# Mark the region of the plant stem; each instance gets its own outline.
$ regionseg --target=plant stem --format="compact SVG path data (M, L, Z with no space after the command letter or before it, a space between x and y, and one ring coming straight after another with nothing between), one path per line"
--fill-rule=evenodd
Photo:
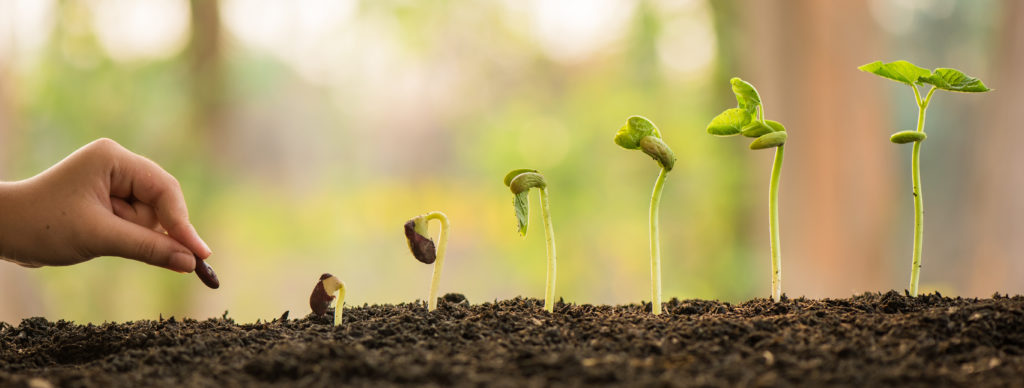
M434 264L431 283L428 298L428 311L432 311L436 309L437 305L437 295L442 269L444 263L448 237L450 233L450 225L448 219L444 213L438 212L432 212L425 215L428 221L433 219L439 221L441 225L441 230L439 235L436 253L436 259Z
M652 306L652 314L659 315L662 311L661 259L660 252L659 223L659 210L661 196L668 170L662 168L655 184L652 194L650 209L650 239L651 261Z
M779 301L781 296L781 250L779 233L778 212L778 193L781 169L783 163L784 145L779 145L776 150L770 181L769 198L770 242L772 275L771 284L771 293L773 301Z
M914 219L914 234L913 253L911 275L909 290L910 295L916 297L918 292L923 244L923 200L920 171L920 151L922 142L919 141L914 143L912 151L912 172L915 218ZM924 132L924 128L926 111L928 104L936 88L933 87L928 93L926 98L922 100L919 91L915 85L914 90L919 109L917 125L917 132Z
M544 309L549 312L553 312L555 291L556 275L556 251L553 227L550 211L550 206L547 187L540 188L540 200L542 208L542 216L544 223L546 235L547 270Z

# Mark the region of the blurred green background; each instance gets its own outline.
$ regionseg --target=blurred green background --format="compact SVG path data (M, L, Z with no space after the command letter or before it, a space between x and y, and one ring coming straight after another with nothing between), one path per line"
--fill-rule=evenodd
M938 93L929 111L923 168L926 220L922 289L967 296L1024 292L1024 220L1021 132L1014 117L1024 96L1024 2L986 0L798 1L610 0L404 1L0 0L0 180L30 178L93 139L107 136L162 165L182 182L194 224L215 252L211 259L223 288L209 291L195 278L120 259L102 258L71 267L28 269L0 261L0 320L11 322L37 315L85 322L122 321L173 315L206 318L225 313L241 321L308 314L307 296L321 272L332 272L348 282L348 304L407 302L425 298L431 269L410 256L400 227L408 218L432 210L446 211L454 227L440 292L463 292L474 304L518 295L542 298L545 254L539 221L525 240L516 233L510 194L500 181L510 168L541 169L549 181L559 260L557 296L576 303L631 303L650 299L647 208L658 166L641 152L620 150L610 139L630 114L642 114L657 124L679 159L667 182L661 210L665 296L740 301L769 295L767 187L772 151L749 152L746 140L707 136L704 125L721 110L735 105L727 80L737 75L758 86L770 118L786 123L790 137L780 188L784 291L790 296L833 297L907 287L912 235L908 148L889 144L888 134L913 127L917 114L909 88L856 70L856 66L876 60L906 59L928 68L955 67L984 80L995 91L981 95Z

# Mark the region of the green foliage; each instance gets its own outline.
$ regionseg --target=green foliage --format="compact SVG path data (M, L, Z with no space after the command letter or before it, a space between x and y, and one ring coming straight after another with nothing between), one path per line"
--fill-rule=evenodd
M717 116L707 125L707 133L717 136L730 136L740 134L745 126L751 122L753 116L746 109L740 108L732 108L724 111Z
M734 93L740 108L745 110L751 114L756 112L757 107L761 105L761 100L759 94L753 85L737 77L733 77L730 81Z
M619 129L614 138L614 142L620 146L627 149L638 149L641 147L640 143L643 138L648 136L652 136L659 139L661 138L661 134L657 127L652 122L646 118L641 116L631 116L623 126Z
M890 141L897 144L903 144L915 142L919 142L925 140L927 136L924 132L919 132L912 130L908 130L904 131L901 131L894 134L890 137Z
M769 133L773 132L773 128L764 123L758 120L754 120L742 129L741 134L746 137L757 138Z
M506 186L508 186L514 195L513 202L515 213L517 220L517 229L524 238L527 234L529 218L529 189L534 188L546 188L546 182L543 176L535 170L529 169L517 169L509 172L504 179Z
M932 73L927 69L922 68L904 60L899 60L885 64L881 61L872 62L858 67L859 70L871 73L899 82L909 85L919 84L922 77L929 77Z
M991 90L979 79L969 76L958 70L950 68L937 68L933 71L922 68L904 60L898 60L888 63L878 61L862 65L858 69L909 85L918 85L929 84L938 89L957 92L986 92Z

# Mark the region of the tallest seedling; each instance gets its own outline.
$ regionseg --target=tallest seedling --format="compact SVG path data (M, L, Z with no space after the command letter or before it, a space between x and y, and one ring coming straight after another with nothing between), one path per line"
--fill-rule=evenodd
M969 76L956 69L946 68L938 68L933 71L919 67L907 61L900 60L888 63L878 61L858 67L860 70L899 82L912 87L918 109L917 129L894 133L889 140L897 144L913 143L912 154L912 177L915 215L914 224L914 238L911 277L909 291L912 296L917 296L921 263L923 235L923 201L921 189L920 164L920 155L921 143L926 137L924 130L926 110L935 91L939 89L956 92L976 93L990 91L981 80ZM923 99L919 87L931 85Z
M707 128L709 134L717 136L730 136L740 134L747 137L757 138L748 146L753 150L776 148L769 189L769 206L771 265L771 296L774 301L779 301L781 294L781 259L778 214L778 195L780 176L783 159L784 147L787 137L784 126L778 122L766 119L764 106L758 93L754 86L739 78L732 78L730 82L738 103L738 107L725 110L711 121Z
M628 117L627 123L619 129L614 138L614 142L625 149L640 149L657 161L661 169L653 190L650 207L650 240L651 262L652 298L652 313L658 315L662 312L661 300L662 292L660 267L660 249L658 211L662 192L667 174L673 168L676 158L670 148L662 141L660 132L656 126L646 118L639 116Z

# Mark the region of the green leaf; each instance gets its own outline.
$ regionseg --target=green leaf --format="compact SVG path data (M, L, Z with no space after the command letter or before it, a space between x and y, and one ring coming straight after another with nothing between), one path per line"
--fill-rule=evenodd
M958 70L949 68L937 68L930 76L920 78L921 82L933 85L937 88L950 91L961 92L986 92L991 90L983 84L981 80L967 75Z
M707 127L707 133L717 136L729 136L741 133L743 127L750 123L752 119L750 112L741 108L732 108L724 111L713 119Z
M756 138L769 133L774 132L772 128L764 124L758 120L754 120L746 126L741 130L741 134L746 137Z
M901 131L894 134L890 137L890 141L897 144L903 144L915 142L919 142L925 140L927 136L924 132L920 132L912 130L904 130L906 131Z
M922 78L926 78L931 76L931 71L917 66L907 61L901 60L888 63L877 61L863 65L857 68L860 70L871 73L909 85L919 84Z
M752 114L756 112L756 108L761 104L761 100L759 94L753 85L737 77L733 77L730 81L732 88L737 100L739 107Z
M624 148L629 149L638 149L640 146L640 140L648 136L653 136L660 139L661 135L659 130L651 121L644 117L640 116L630 116L627 120L626 124L621 127L615 135L614 142Z
M771 129L775 132L781 132L786 131L786 128L780 123L776 121L772 120L766 120L766 122Z
M529 217L529 191L527 190L514 195L513 203L518 224L517 227L520 234L525 237L527 233Z
M749 146L751 150L757 150L776 147L784 145L788 137L786 132L772 132L755 139Z

